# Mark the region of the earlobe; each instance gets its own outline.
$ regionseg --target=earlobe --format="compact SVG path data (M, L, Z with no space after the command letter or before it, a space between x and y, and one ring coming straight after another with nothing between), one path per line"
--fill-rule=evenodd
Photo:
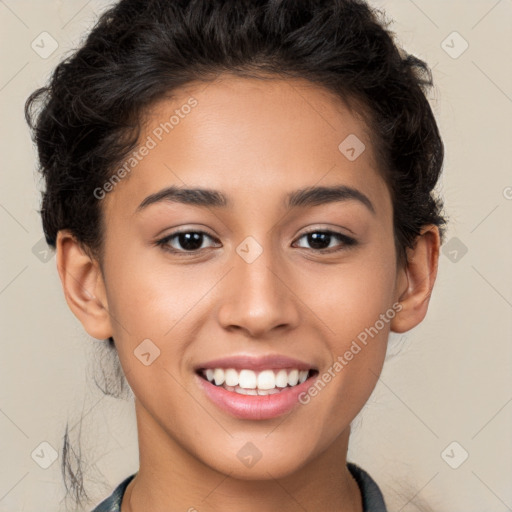
M56 257L57 267L67 304L75 315L80 321L89 335L97 339L106 339L112 336L112 331L107 301L106 292L100 267L98 262L85 252L79 243L69 230L62 230L58 232L56 244Z
M440 245L440 236L438 226L430 225L422 230L421 234L417 237L415 246L407 251L408 260L401 272L401 288L397 288L397 301L401 303L402 308L391 323L391 330L398 333L406 332L419 324L424 318L427 312L430 298L437 274Z

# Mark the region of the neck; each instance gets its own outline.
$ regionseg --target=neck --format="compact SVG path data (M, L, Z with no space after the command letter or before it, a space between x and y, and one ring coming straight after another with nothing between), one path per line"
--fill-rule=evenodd
M140 512L147 510L174 512L212 512L221 510L225 512L269 512L277 510L281 512L296 512L301 509L310 512L333 510L340 512L363 512L360 489L346 466L346 458L350 426L343 432L328 449L293 473L281 478L273 478L269 472L267 479L253 480L234 478L227 474L217 471L186 450L165 433L136 399L140 467L137 474L127 487L122 503L121 512Z

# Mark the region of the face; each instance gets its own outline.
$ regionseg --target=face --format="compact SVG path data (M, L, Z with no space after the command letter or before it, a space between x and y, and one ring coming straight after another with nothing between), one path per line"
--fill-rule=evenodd
M106 225L102 275L111 327L123 369L136 398L139 428L168 448L183 450L203 465L247 479L286 476L316 458L342 435L370 396L383 364L392 315L399 295L390 193L380 173L367 128L341 101L328 92L306 81L260 80L225 76L207 85L191 84L172 98L158 103L147 114L139 145L149 148L138 162L101 202ZM197 370L213 368L250 370L229 375L251 389L254 374L264 388L269 369L283 387L283 378L294 381L293 368L311 370L303 383L269 395L244 395L214 387ZM261 453L267 463L250 467L240 463L240 448ZM212 197L205 194L158 194L169 187L215 191ZM317 187L336 188L338 192L310 194L296 192ZM256 367L252 358L270 357ZM222 372L216 370L215 379L222 382ZM239 356L237 361L214 361ZM288 392L289 398L275 398Z

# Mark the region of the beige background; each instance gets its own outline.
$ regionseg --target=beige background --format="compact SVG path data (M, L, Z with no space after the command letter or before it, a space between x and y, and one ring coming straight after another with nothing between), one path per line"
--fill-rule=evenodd
M446 146L446 157L441 187L451 222L428 317L417 329L391 340L389 357L376 390L355 422L348 458L362 465L379 484L392 511L414 512L423 500L438 512L501 512L512 510L512 268L512 57L512 0L380 0L371 3L385 9L403 46L432 65L436 87L431 99ZM82 430L84 460L88 487L96 501L109 494L114 486L138 468L135 418L130 402L103 396L90 382L97 364L90 349L95 345L69 310L62 294L54 257L45 262L40 216L35 154L22 113L24 99L38 86L43 85L57 62L74 46L108 3L82 0L50 1L4 0L0 2L1 63L0 104L2 109L0 215L2 233L0 296L2 344L0 402L0 511L65 511L60 470L61 443L67 418L76 435L79 415L86 414ZM60 45L52 55L44 59L30 47L44 30ZM51 449L43 441L55 449L58 459L45 470L33 460L47 460ZM457 470L447 465L459 461L465 450L470 456ZM463 38L469 45L465 52L453 58L463 47Z

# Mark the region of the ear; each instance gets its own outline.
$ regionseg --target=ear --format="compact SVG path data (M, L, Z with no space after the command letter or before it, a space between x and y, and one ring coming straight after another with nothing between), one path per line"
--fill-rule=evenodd
M57 235L56 248L56 259L58 271L67 303L74 314L80 321L89 335L99 340L104 340L112 336L112 330L103 278L98 261L86 253L82 247L69 230L60 230Z
M399 333L406 332L419 324L424 318L427 312L429 301L437 274L440 245L440 236L438 226L430 225L423 229L417 238L413 248L407 250L407 261L404 267L399 272L397 294L397 301L401 303L402 308L394 317L390 325L392 331Z

